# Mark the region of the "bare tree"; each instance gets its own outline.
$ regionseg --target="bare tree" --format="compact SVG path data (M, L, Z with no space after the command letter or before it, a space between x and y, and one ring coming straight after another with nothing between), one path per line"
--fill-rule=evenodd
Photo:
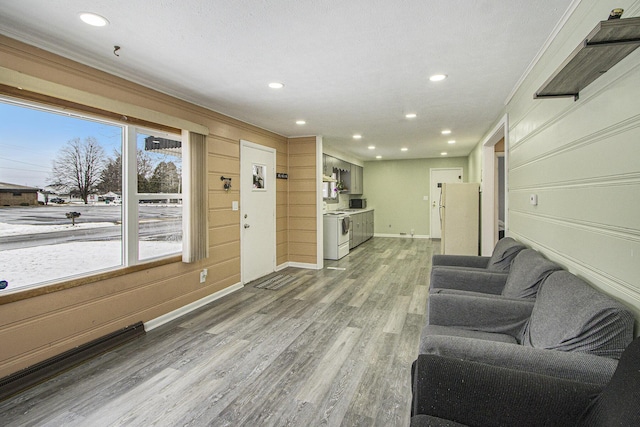
M79 137L68 141L66 145L61 148L56 159L53 160L52 173L52 185L59 187L65 187L71 192L77 192L86 205L87 204L89 195L101 178L101 173L104 168L106 159L104 150L95 137L88 137L81 141Z
M105 164L100 175L100 179L97 188L101 192L106 193L110 191L118 193L122 193L122 154L116 149L114 149L112 158L106 159ZM142 193L149 192L149 177L153 169L152 161L149 154L139 149L137 151L137 168L138 192Z

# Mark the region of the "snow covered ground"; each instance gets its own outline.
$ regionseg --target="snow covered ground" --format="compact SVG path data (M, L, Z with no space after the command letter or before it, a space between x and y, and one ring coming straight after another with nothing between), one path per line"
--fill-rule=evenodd
M74 242L0 251L0 280L8 280L9 286L4 290L0 290L0 293L31 285L83 275L121 266L121 241L94 241L92 242ZM139 251L142 259L178 253L182 250L182 242L149 241L140 241ZM25 234L44 233L71 229L72 225L12 225L0 223L0 235L4 236ZM111 226L118 227L112 223L82 223L72 227L75 229Z

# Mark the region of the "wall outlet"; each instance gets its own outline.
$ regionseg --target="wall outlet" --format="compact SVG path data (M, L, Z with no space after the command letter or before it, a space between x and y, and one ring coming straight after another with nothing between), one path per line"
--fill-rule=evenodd
M411 236L414 236L415 232L414 228L413 230L412 228L410 232Z
M208 271L208 269L203 269L200 273L200 283L205 283L207 277Z

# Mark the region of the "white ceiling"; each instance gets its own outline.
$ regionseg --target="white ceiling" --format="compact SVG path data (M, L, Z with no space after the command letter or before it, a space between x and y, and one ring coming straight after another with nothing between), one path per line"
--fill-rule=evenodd
M323 135L325 144L365 161L380 155L385 159L439 157L443 150L451 156L466 156L499 116L505 100L541 48L573 0L208 0L0 0L0 33L244 121L285 136ZM103 28L90 27L79 20L78 12L91 11L106 17L111 24ZM428 77L439 72L449 76L441 83L430 82ZM285 83L282 90L269 89L266 84L275 81ZM445 127L453 131L449 138L440 134ZM118 57L113 54L114 45L122 46ZM407 113L417 113L417 119L405 119ZM363 134L359 142L351 138L354 133ZM294 123L297 119L307 120L303 127Z

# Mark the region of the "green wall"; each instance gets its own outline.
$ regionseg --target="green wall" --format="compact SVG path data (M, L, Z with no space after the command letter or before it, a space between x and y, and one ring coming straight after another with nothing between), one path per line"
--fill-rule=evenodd
M463 180L468 183L467 168L469 160L465 157L403 160L375 161L364 162L364 192L363 197L367 198L368 207L375 209L375 235L398 235L402 233L410 234L412 228L416 237L427 237L430 232L430 201L424 201L422 197L430 195L430 168L444 168L459 167L463 168Z

